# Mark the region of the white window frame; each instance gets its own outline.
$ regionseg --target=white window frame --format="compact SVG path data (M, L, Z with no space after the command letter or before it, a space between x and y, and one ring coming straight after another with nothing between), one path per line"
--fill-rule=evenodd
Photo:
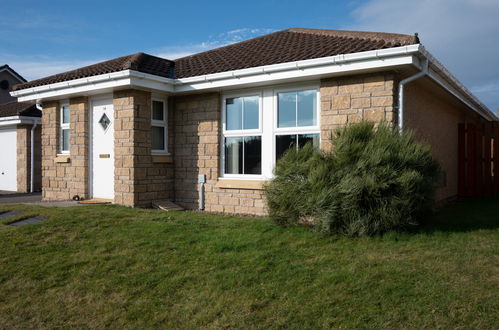
M151 154L156 155L169 155L168 148L168 107L166 98L156 97L152 97L151 100ZM164 128L164 143L165 149L152 149L152 127L159 127ZM153 101L162 102L163 104L163 120L157 120L153 119Z
M71 138L71 129L70 125L71 121L71 110L70 105L68 101L63 101L62 103L61 101L59 112L60 110L60 115L59 136L59 154L64 155L68 155L70 154L71 144L69 140L69 149L67 150L63 150L63 131L65 130L69 130L69 135ZM68 124L63 122L64 111L64 107L68 107L69 109L69 120Z
M321 142L320 117L320 89L318 85L303 85L299 86L296 86L274 89L274 122L272 142L273 150L272 149L273 157L273 169L277 161L276 152L276 145L275 141L277 135L292 135L315 134L319 134L319 143ZM279 103L278 94L280 93L295 92L306 91L309 90L316 90L316 125L310 126L285 127L279 128L278 125L278 114L279 110L278 101Z
M314 134L318 134L319 138L319 145L321 142L320 117L321 112L320 105L320 86L319 82L289 85L277 87L269 87L257 89L236 91L229 92L222 95L222 123L220 167L220 179L263 180L273 179L273 172L276 162L276 145L275 141L277 135ZM262 161L261 175L247 174L225 174L225 137L243 137L245 136L261 136L262 146L262 153L261 157ZM278 108L278 93L297 91L304 91L306 90L314 90L317 92L316 99L316 125L304 127L293 127L277 128ZM248 96L256 96L257 94L260 98L259 105L259 129L226 131L226 99Z
M262 93L261 91L244 91L246 92L224 94L222 97L222 122L221 151L221 176L225 178L235 179L242 178L246 179L250 178L255 179L259 179L263 178L263 143L262 110L263 106ZM262 164L261 166L262 174L225 174L225 138L249 137L251 136L260 136L262 141ZM231 98L250 97L252 96L257 96L259 109L258 110L258 121L259 127L255 129L227 130L226 115L226 100ZM242 118L244 118L243 114Z

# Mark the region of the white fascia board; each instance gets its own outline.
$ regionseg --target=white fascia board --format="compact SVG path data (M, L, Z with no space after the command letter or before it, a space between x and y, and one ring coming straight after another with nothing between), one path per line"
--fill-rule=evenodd
M229 79L254 75L255 76L260 76L271 73L287 71L294 71L311 67L319 67L339 65L352 62L358 62L376 59L383 60L381 59L397 56L410 55L418 52L420 45L411 45L409 46L397 47L386 49L362 52L311 59L257 67L224 72L186 78L181 78L176 80L176 85L184 85L202 82Z
M11 92L12 96L17 97L19 101L41 100L51 98L57 98L114 88L126 86L134 86L153 89L162 92L190 91L250 83L272 82L277 80L307 77L313 78L320 70L322 73L345 72L355 68L344 66L349 63L357 63L359 68L366 69L408 64L409 56L405 56L405 63L400 57L418 52L419 44L401 47L319 58L271 65L212 74L181 79L171 79L132 70L127 70L41 86ZM383 60L399 56L399 62L390 64L380 65ZM212 81L220 81L214 85ZM243 77L249 77L242 82ZM313 67L317 69L314 73ZM279 75L272 75L279 72Z
M161 91L173 91L173 81L174 80L131 70L124 70L122 71L106 74L85 78L78 79L20 90L11 92L12 96L17 97L19 102L26 101L39 100L60 97L65 97L70 95L81 94L101 90L105 90L127 86L134 86L153 89Z
M41 118L28 117L24 116L10 116L8 117L0 117L0 127L9 126L13 126L21 124L34 124L35 122L39 123L41 122Z
M150 89L161 92L174 92L174 88L175 80L167 78L145 73L140 72L136 71L130 71L131 86L135 86Z
M17 96L19 102L27 101L40 100L54 98L62 98L67 97L71 95L84 95L92 92L126 86L130 86L131 78L124 78L122 79L113 80L98 82L90 83L85 85L73 86L69 86L65 88L57 89L49 89L41 91L35 91L29 94L27 93L21 96Z
M375 69L379 70L392 68L407 65L416 65L416 59L412 54L383 59L372 59L354 62L346 62L342 64L336 63L330 63L325 65L303 66L294 66L294 70L280 70L273 71L267 70L263 71L259 74L247 75L234 75L230 78L218 80L206 80L195 82L186 83L175 86L175 92L184 92L208 89L232 88L244 85L281 83L286 81L301 80L311 80L326 76L339 75L349 72L352 73L360 73Z
M79 86L83 86L91 84L96 84L102 82L115 80L119 80L130 76L130 70L125 70L116 72L89 77L77 79L45 85L10 92L11 95L15 97L20 97L29 94L40 93L48 91L60 90Z
M429 77L470 108L482 116L489 120L495 121L499 120L496 114L492 111L484 104L470 91L453 75L449 72L445 66L423 47L420 48L420 53L430 61L431 65L428 75Z

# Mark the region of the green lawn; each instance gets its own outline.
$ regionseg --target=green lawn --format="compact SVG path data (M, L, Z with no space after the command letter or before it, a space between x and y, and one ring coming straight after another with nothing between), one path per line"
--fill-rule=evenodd
M432 225L414 233L391 233L373 238L350 239L341 237L322 237L305 228L280 228L267 219L233 217L190 212L171 213L114 206L92 206L65 208L0 205L0 211L23 210L30 214L48 216L51 220L17 228L0 224L0 329L19 328L101 328L105 327L120 328L315 328L322 327L350 328L463 328L497 329L499 320L499 199L484 199L450 206L436 215Z

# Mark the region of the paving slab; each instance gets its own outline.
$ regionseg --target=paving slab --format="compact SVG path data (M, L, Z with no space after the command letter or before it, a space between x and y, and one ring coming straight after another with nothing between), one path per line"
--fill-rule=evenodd
M31 224L47 220L49 219L46 217L36 216L38 217L34 217L17 221L8 224L11 226L19 226Z
M5 212L1 214L0 215L0 219L5 219L13 216L18 215L24 214L24 212L20 211L7 211L9 212Z

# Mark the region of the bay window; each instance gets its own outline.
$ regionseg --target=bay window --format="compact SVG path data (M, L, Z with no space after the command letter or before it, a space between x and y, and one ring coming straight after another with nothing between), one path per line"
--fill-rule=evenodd
M61 105L60 112L60 145L59 152L62 154L69 154L70 150L70 107L67 103Z
M246 92L225 95L223 99L223 106L222 117L223 121L222 156L221 172L223 178L260 179L268 179L272 177L272 172L276 162L289 148L299 148L310 142L318 149L320 142L320 135L318 105L319 96L318 87L314 86L302 86L298 88L276 89L269 88L252 92Z

